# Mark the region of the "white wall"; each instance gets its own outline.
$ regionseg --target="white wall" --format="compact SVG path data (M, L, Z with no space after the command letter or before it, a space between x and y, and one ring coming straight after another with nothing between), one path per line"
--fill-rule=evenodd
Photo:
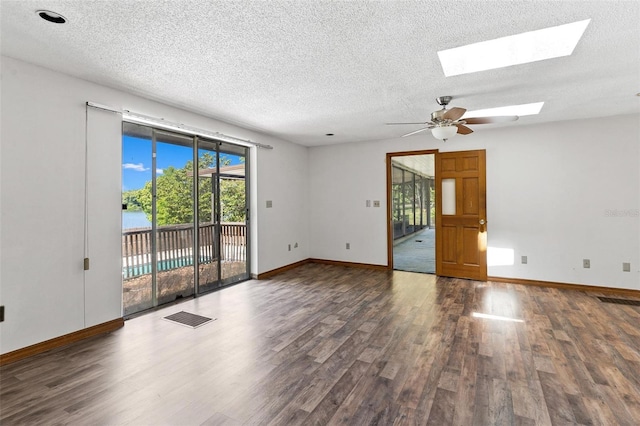
M512 248L517 258L528 255L528 265L490 266L488 275L636 289L640 289L640 219L633 215L640 207L640 120L638 116L610 117L603 121L590 120L492 129L479 127L473 135L455 138L445 144L425 134L409 138L307 148L146 99L3 57L1 72L0 206L0 303L6 306L6 321L0 324L0 354L91 326L96 300L84 298L84 185L85 101L91 101L275 146L273 151L251 149L251 210L252 274L261 273L308 258L386 265L386 153L421 149L460 150L484 148L487 152L489 247ZM103 178L120 182L120 139L104 158L116 175ZM121 290L120 280L104 281L105 293ZM120 217L119 203L101 219ZM381 201L381 208L365 208L366 199ZM112 300L100 313L121 311ZM606 216L606 210L632 214L621 217ZM631 262L632 272L621 272L621 262ZM591 269L581 269L582 258L591 258ZM273 208L266 208L266 200L272 200ZM102 223L99 216L91 223Z
M273 151L251 149L252 194L256 202L251 213L252 239L252 273L261 273L309 257L307 188L308 190L307 148L132 95L57 73L2 56L0 162L1 197L0 250L0 303L6 306L6 319L0 326L0 353L4 353L78 330L94 324L93 316L107 322L104 312L122 312L111 296L99 315L93 315L97 300L85 297L85 274L82 268L84 253L84 188L85 102L89 101L145 114L275 146ZM121 141L113 140L116 148L102 151L104 166L101 170L113 170L113 176L105 174L102 179L120 182ZM90 223L110 223L121 215L119 202L109 211L102 211L100 217L90 217ZM121 289L120 279L103 281L100 291L112 295ZM285 242L298 243L300 248L287 252ZM274 209L265 209L265 199L273 199Z
M308 148L298 145L290 144L287 149L261 150L257 152L259 164L257 179L257 203L259 216L259 240L258 247L259 272L265 272L309 258L310 243L308 238L309 188L308 173ZM266 208L267 201L271 201L272 207Z
M311 208L309 224L312 258L381 265L387 265L386 202L386 149L395 146L391 143L367 142L318 147L310 148L309 160ZM366 207L366 200L380 201L380 208ZM346 243L350 243L350 249L346 250Z
M122 148L115 142L122 139L122 126L121 115L113 112L91 108L86 110L86 177L84 203L86 207L86 229L84 239L85 255L90 261L89 269L84 272L84 327L89 327L109 321L122 316L122 289L115 284L122 281L121 265L122 261L121 215L116 214L116 206L122 203L122 186L121 179L117 178L121 173ZM106 175L114 178L105 179ZM115 283L106 286L105 283Z
M514 249L517 263L507 266L489 266L488 275L634 289L640 289L640 230L638 212L640 205L640 117L633 115L601 120L584 120L536 125L522 125L496 129L477 127L474 135L460 136L443 143L426 134L406 138L310 148L309 154L311 207L310 219L311 257L335 260L387 265L386 232L386 188L385 153L392 152L432 149L443 151L487 149L487 185L488 247ZM381 208L365 208L366 199L383 201ZM582 269L582 258L591 259L591 269ZM631 272L622 272L622 262L631 262ZM519 264L520 255L528 255L528 265ZM615 211L626 216L610 216L607 211ZM351 242L351 250L345 250L345 242Z

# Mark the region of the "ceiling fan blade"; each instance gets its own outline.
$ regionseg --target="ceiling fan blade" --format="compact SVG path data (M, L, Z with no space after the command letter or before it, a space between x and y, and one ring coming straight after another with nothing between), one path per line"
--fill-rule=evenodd
M409 123L403 122L394 122L390 123L384 123L387 125L416 125L421 124L423 125L428 123L426 122Z
M464 135L468 134L473 133L473 130L466 126L461 124L456 124L457 128L458 128L457 133L460 134Z
M466 118L462 120L467 124L483 124L498 123L505 122L514 121L518 120L519 116L494 116L492 117L482 117Z
M466 109L457 107L455 107L448 110L446 111L442 117L444 119L448 119L454 121L459 119L466 111Z
M402 135L402 137L405 137L413 135L430 129L429 127L425 127L425 128L420 129L416 131L415 131Z

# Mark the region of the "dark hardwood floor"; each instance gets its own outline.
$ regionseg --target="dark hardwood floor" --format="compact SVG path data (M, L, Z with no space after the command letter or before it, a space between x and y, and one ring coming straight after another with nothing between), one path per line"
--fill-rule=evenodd
M402 272L385 272L325 265L308 264L264 281L251 281L130 320L118 331L1 367L1 424L154 425L242 425L247 424L300 425L411 425L415 424L454 425L638 425L640 421L640 307L602 303L592 293L499 283L483 283ZM218 319L194 330L161 319L182 310Z

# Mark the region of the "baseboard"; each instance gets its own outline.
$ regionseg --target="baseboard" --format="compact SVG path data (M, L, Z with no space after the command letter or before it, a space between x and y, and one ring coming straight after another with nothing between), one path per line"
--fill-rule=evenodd
M606 294L612 294L635 297L640 297L640 290L624 289L608 287L591 286L589 285L553 282L516 278L494 277L491 276L487 278L488 281L536 286L547 287L570 290L574 290L590 292L596 292Z
M392 270L388 266L384 265L380 265L361 263L350 262L330 260L311 258L307 260L311 263L324 264L336 266L341 266L345 267L358 268L370 269L382 271L387 271Z
M88 338L113 331L124 326L124 318L119 318L114 320L103 323L74 332L39 343L33 345L0 355L0 366L12 363L23 359L32 356L82 340Z
M312 258L308 258L279 268L255 275L254 278L259 280L271 278L276 275L309 263L325 264L330 265L357 268L373 269L374 270L386 271L390 270L389 266L360 263L329 260Z
M310 263L310 259L305 259L300 261L278 268L262 273L256 275L255 278L259 280L268 279L274 276L289 270L296 268L305 264Z
M640 298L640 290L624 289L608 287L603 287L586 285L544 281L516 278L497 277L489 276L486 281L527 285L591 292L596 292L604 294L612 294L624 296L636 297ZM269 271L257 275L256 279L267 279L281 273L309 263L326 264L328 265L370 269L382 271L392 271L388 266L330 260L313 258L309 258L304 260Z

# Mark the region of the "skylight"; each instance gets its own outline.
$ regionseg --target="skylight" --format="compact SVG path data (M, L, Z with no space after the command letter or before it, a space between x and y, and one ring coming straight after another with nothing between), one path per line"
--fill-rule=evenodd
M515 115L519 116L534 115L538 114L543 106L545 102L533 103L507 106L485 109L466 112L461 119L463 119L470 117L480 117L505 116Z
M445 76L452 76L522 64L571 55L591 19L514 35L440 51L438 53Z

